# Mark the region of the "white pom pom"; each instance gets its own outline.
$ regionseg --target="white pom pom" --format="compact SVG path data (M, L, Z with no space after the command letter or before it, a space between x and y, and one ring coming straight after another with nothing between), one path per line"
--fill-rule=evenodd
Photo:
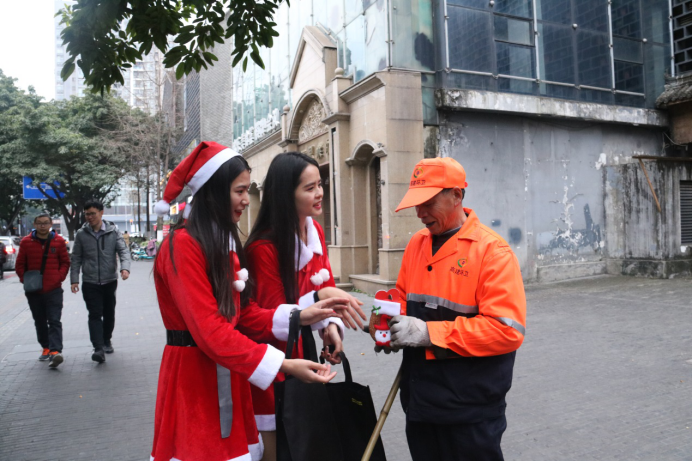
M245 282L241 280L237 280L233 282L233 286L236 291L238 292L242 292L245 288Z
M188 219L190 215L191 211L191 205L189 204L187 204L184 209L183 212L183 217L184 219Z
M243 281L247 281L249 276L248 270L245 268L243 268L236 273L236 274L239 280Z
M328 282L330 278L330 272L326 268L322 268L318 273L322 279L323 282Z
M162 216L167 215L170 211L170 204L164 201L165 200L160 200L160 201L156 203L154 210L158 216Z
M322 285L323 281L322 278L319 273L315 273L310 279L311 283L312 283L316 286L318 286Z

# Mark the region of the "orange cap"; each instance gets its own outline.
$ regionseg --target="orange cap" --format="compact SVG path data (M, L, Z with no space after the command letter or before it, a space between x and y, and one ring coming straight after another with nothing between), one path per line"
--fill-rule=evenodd
M421 160L417 163L412 174L408 191L398 206L396 212L403 209L413 207L421 204L427 201L444 189L458 187L463 189L467 187L466 176L465 170L458 162L451 158L433 158Z

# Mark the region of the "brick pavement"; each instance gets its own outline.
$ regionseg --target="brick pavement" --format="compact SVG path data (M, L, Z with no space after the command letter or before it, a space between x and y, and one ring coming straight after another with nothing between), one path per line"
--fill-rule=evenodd
M691 280L650 280L619 277L605 277L528 287L529 314L527 338L517 357L513 389L508 396L508 427L502 447L508 460L691 460ZM0 459L49 460L147 460L151 447L157 376L164 336L151 278L151 262L135 262L131 279L119 282L117 319L113 342L116 350L101 366L90 360L86 310L81 296L66 292L64 313L65 362L56 371L35 360L39 353L32 321L16 276L0 282ZM369 335L359 332L347 333L347 349L356 381L370 385L378 413L399 365L399 355L374 355ZM410 459L404 435L404 417L397 399L382 434L389 460Z

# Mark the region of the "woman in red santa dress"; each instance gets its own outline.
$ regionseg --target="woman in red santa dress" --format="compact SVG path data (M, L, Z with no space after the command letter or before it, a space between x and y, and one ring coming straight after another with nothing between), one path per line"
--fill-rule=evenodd
M167 335L167 343L162 358L157 395L152 460L260 460L264 447L256 427L251 400L250 383L263 390L271 385L278 373L288 373L306 382L329 382L334 376L329 367L301 359L285 360L283 352L266 343L279 339L286 341L290 316L299 315L303 326L319 322L346 309L347 300L334 298L322 301L300 312L297 305L284 304L271 310L262 308L247 298L245 287L248 278L243 251L238 238L237 224L244 209L248 205L249 167L245 160L232 150L213 142L203 142L172 171L163 199L156 207L157 213L165 215L169 203L175 199L187 184L193 194L193 199L186 209L187 220L178 223L163 242L155 261L154 274L158 300ZM245 323L252 324L258 344L237 330Z
M273 159L263 184L263 199L254 225L246 246L248 261L252 277L256 281L255 298L260 306L271 307L286 303L297 303L301 307L306 307L318 301L332 297L346 298L349 302L349 314L342 317L350 328L362 327L366 318L357 299L336 287L328 258L323 229L313 218L322 215L323 190L318 164L315 160L301 153L290 152L278 155ZM272 460L276 429L273 386L263 390L251 386L257 424L266 442L266 460ZM326 345L322 355L333 364L340 362L338 354L342 349L342 342L344 325L339 318L330 318L322 323L314 324L313 329L318 330ZM287 343L281 341L271 341L272 345L284 351ZM331 354L327 345L334 345L334 350ZM252 328L253 324L247 323L243 329Z

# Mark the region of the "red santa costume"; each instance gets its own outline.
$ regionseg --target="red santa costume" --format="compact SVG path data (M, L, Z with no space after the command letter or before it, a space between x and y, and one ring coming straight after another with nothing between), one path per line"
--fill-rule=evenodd
M283 305L274 310L262 309L254 301L237 310L231 322L220 314L207 273L206 258L199 243L183 228L173 232L175 256L171 255L169 241L164 241L155 264L155 283L159 305L167 334L167 343L162 357L157 394L152 460L260 460L263 448L255 423L251 399L250 383L264 390L272 384L284 359L284 354L270 345L256 343L236 330L246 322L258 331L257 340L265 342L287 338L289 313L297 305ZM195 193L223 163L236 153L215 143L203 143L173 171L164 195L164 204L177 196L184 184L188 184ZM230 260L236 274L234 285L234 305L240 308L240 296L247 273L242 270L231 239ZM165 209L160 202L157 211Z
M314 304L314 292L324 287L336 287L327 254L323 229L309 216L306 220L307 236L307 244L297 237L295 261L298 271L296 275L299 299L298 304L302 309ZM246 252L251 275L256 283L256 302L263 307L273 307L287 303L279 268L278 252L270 240L262 239L251 243ZM260 387L251 386L256 423L260 431L276 431L274 390L273 385L264 390ZM338 325L343 338L344 326L340 318L328 318L327 320L312 325L313 330L318 330L322 338L322 331L330 322ZM270 344L282 351L286 351L286 341L274 340ZM277 377L278 381L285 380L281 372ZM255 327L251 333L260 331L260 327Z

